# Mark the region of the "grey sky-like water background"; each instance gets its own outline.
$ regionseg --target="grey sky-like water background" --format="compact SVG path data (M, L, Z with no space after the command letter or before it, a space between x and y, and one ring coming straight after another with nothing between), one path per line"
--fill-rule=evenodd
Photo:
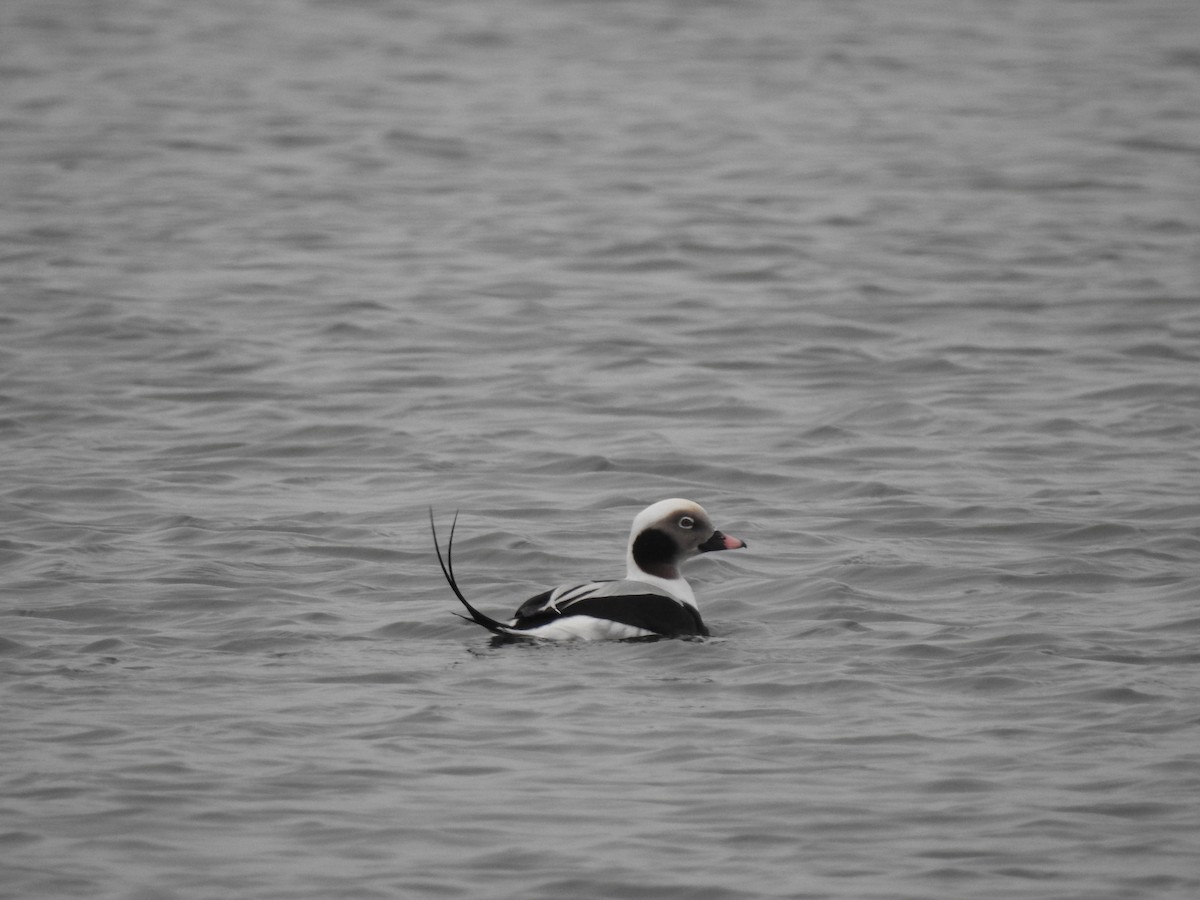
M1200 9L1192 0L690 2L5 0L0 7L0 890L2 898L887 898L1188 898L1200 895ZM551 583L620 575L629 521L645 504L690 496L751 548L693 562L690 573L712 640L500 648L458 618L432 554L426 511L461 512L455 559L464 591L495 616Z

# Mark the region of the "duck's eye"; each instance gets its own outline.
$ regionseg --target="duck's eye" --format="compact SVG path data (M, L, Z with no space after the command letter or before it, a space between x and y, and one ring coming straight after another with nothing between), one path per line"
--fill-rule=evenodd
M695 521L692 517L684 516L678 520L679 527L683 529L691 529L695 526Z

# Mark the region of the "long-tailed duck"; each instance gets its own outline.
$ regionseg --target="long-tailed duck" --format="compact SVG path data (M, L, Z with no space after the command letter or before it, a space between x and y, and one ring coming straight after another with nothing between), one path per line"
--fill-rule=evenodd
M500 622L480 612L465 598L457 584L452 565L452 547L457 514L451 528L447 552L443 560L431 509L430 522L439 564L452 591L469 612L469 619L498 635L558 640L625 639L658 636L707 636L709 632L701 618L692 589L680 573L679 565L696 554L747 547L745 542L716 530L702 506L685 499L665 499L650 506L634 517L626 554L626 574L624 580L598 581L564 585L546 591L523 602L509 622Z

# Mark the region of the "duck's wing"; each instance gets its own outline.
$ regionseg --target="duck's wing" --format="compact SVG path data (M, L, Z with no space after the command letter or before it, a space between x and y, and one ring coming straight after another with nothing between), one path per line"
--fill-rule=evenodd
M526 619L547 612L559 614L564 604L587 598L606 594L617 581L593 581L584 583L562 585L539 594L525 601L514 614L515 620Z
M508 627L514 630L539 636L550 636L559 632L597 633L612 637L673 636L707 636L709 633L696 609L654 586L634 581L603 581L561 586L531 598L521 605Z

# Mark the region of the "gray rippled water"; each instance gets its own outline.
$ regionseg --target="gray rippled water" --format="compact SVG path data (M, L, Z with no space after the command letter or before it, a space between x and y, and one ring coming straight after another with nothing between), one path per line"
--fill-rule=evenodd
M1192 1L639 2L7 0L0 11L0 759L0 896L18 898L380 897L909 898L1189 898L1200 894L1200 498L1200 8ZM711 640L502 646L458 618L432 553L426 512L461 513L455 559L464 591L496 616L550 583L619 574L631 516L666 496L690 496L751 547L690 565Z

